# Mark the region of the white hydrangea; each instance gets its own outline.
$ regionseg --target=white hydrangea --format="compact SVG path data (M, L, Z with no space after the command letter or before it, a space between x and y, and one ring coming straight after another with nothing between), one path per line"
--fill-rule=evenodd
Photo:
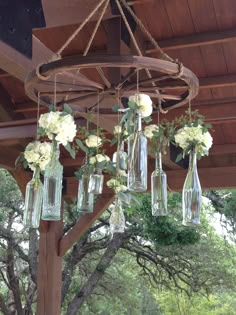
M184 150L193 142L197 143L196 144L196 150L201 156L206 155L208 155L208 152L213 143L213 139L209 132L203 132L203 129L201 125L197 125L199 126L192 126L190 127L186 126L178 130L177 134L175 136L175 142Z
M127 177L127 174L125 170L121 170L119 169L118 171L118 175L123 177Z
M117 134L121 134L122 131L122 127L120 125L116 125L114 128L113 134L114 132L115 136Z
M150 116L152 113L153 109L152 105L152 101L149 95L145 94L138 93L129 97L129 101L135 102L138 105L139 109L138 109L140 113L143 118L146 117Z
M41 115L39 119L39 127L44 128L45 132L49 139L53 140L54 136L57 142L66 146L68 142L72 142L73 141L77 131L75 123L73 117L69 114L67 114L63 112L55 111L57 112L52 112L46 113Z
M109 179L111 180L107 181L107 186L113 189L114 189L115 193L124 192L128 190L128 187L125 185L121 184L119 180L115 179Z
M124 192L128 190L128 187L125 185L121 185L114 187L114 189L115 193L122 192Z
M49 162L51 158L51 144L47 142L42 142L36 141L28 144L25 150L24 155L24 156L28 163L30 168L33 170L37 167L39 167L41 171L44 171L46 166Z
M96 157L92 156L94 157L90 157L89 162L91 164L95 164L97 162Z
M87 147L91 148L98 147L102 145L102 139L99 137L95 135L89 135L87 139L85 141Z
M105 162L109 162L110 160L109 156L108 156L104 154L97 154L96 156L90 157L89 162L91 164L93 164Z
M157 125L154 124L146 126L144 130L144 134L148 139L152 139L154 135L153 132L157 132L159 131L159 127Z

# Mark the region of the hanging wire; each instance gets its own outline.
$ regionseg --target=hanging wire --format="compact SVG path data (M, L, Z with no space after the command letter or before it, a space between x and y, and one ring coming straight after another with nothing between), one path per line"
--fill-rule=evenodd
M56 111L57 97L57 74L55 74L54 79L54 102L53 107L54 105L54 111Z
M192 108L191 101L189 98L189 108L188 106L189 118L191 124L192 121Z
M139 94L139 69L137 69L137 83L136 81L137 87L136 86L137 89L137 94Z
M98 91L97 104L97 114L96 118L97 130L97 155L98 153L98 147L99 145L98 141L99 133L100 117L99 118L100 110L100 94Z
M38 140L38 134L39 120L40 103L40 92L38 92L37 105L37 118L36 131L35 140Z

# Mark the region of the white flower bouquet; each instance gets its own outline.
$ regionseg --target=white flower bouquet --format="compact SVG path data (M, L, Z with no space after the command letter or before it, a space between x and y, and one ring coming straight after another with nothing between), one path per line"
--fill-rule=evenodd
M134 104L135 102L137 111L140 113L142 118L149 117L152 113L153 109L152 105L152 101L149 95L140 93L138 93L129 97L129 106L133 107L133 102Z
M38 168L42 171L44 171L46 166L49 162L51 157L51 144L47 142L45 142L36 141L28 144L24 152L24 157L27 162L30 169L34 171L37 167Z
M151 125L147 125L144 130L144 134L150 142L151 144L150 149L152 153L155 153L160 152L164 154L166 154L167 150L167 145L168 147L173 137L173 131L174 129L169 122L165 119L158 125L152 124Z
M50 140L55 140L60 144L64 145L65 147L68 143L73 141L76 135L77 130L76 127L74 120L71 114L67 113L68 112L51 111L51 112L43 114L40 115L39 122L39 134L40 132L43 136L43 132Z
M204 129L204 127L200 125L193 125L191 126L186 126L178 130L175 136L174 135L175 142L177 145L183 149L184 154L188 154L193 150L195 150L199 159L201 156L208 155L208 154L213 142L213 139L211 135L208 130Z

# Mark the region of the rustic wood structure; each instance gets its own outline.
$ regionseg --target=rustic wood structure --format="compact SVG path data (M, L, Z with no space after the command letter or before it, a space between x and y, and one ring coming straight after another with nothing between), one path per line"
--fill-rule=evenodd
M173 59L178 59L199 77L199 93L192 103L192 107L198 109L213 126L214 144L208 157L204 157L199 163L199 174L202 188L232 188L236 186L236 142L235 138L236 128L236 63L235 59L236 47L236 4L234 0L127 0L128 3L164 51ZM75 1L57 0L38 0L30 7L25 7L13 0L4 10L5 16L9 15L9 21L13 20L11 15L15 11L14 2L21 17L20 23L25 27L19 27L19 19L1 26L4 36L0 35L0 166L9 170L15 178L23 192L31 174L21 169L15 169L14 162L16 158L36 133L37 104L26 95L24 88L24 82L29 72L52 57L97 4L99 0L79 0ZM104 195L96 203L94 213L83 216L66 235L62 235L63 222L42 222L40 229L39 269L38 274L38 294L37 315L60 315L60 306L62 257L101 214L113 199L112 192L105 187ZM134 49L129 37L124 31L121 18L117 13L115 1L111 0L108 6L89 52L89 58L109 54L118 55L134 55ZM61 161L64 166L65 186L64 199L74 199L77 193L77 181L73 175L76 168L81 164L82 157L73 160L63 151ZM87 39L91 34L98 17L97 13L81 32L61 54L73 59L75 55L81 55L86 47ZM187 171L167 155L164 160L164 166L167 173L169 186L172 190L180 191ZM101 113L99 123L109 134L118 118L107 110L107 104L114 104L114 97L111 92L108 97L100 100ZM159 57L159 51L133 26L133 33L142 48L142 56ZM171 119L185 111L184 106L169 111L166 115L160 116ZM123 73L111 68L106 72L113 83ZM76 113L76 123L80 125L86 124L86 113L81 111ZM97 96L92 94L91 98L82 101L85 108L96 103ZM96 77L87 70L92 80L96 82ZM40 113L46 112L47 108L40 106ZM150 157L149 167L151 173L153 162ZM180 91L185 87L179 86Z

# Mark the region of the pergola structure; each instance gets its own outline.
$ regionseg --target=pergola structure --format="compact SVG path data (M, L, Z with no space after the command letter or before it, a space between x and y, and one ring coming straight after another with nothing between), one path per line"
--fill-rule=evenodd
M206 121L213 125L213 134L214 143L209 156L202 158L198 165L201 184L203 188L231 188L236 186L236 142L235 138L236 128L236 4L235 0L127 0L127 2L157 41L163 50L174 59L179 59L187 67L195 73L199 79L199 94L192 104L193 109L199 109L200 113L206 117ZM24 81L29 72L52 57L89 13L98 0L49 0L37 0L32 3L23 1L14 1L1 7L0 64L0 166L9 170L16 180L23 193L31 174L21 169L15 169L14 160L36 134L37 104L25 96ZM63 222L41 222L40 232L37 315L60 315L62 260L64 255L112 202L113 194L109 189L104 187L103 197L98 199L93 213L84 215L67 234L63 235ZM133 54L134 48L123 32L121 19L114 8L114 1L111 0L89 53L93 57L111 53L127 55ZM82 164L82 156L72 160L64 151L60 160L64 166L64 198L71 199L76 197L78 183L73 173ZM180 164L176 164L174 156L168 154L163 161L170 188L175 191L181 190L187 172ZM84 51L86 38L90 35L97 18L96 14L92 20L64 51L63 56L79 55ZM157 57L157 52L134 26L134 34L140 45L144 56ZM117 121L116 115L101 112L99 122L101 127L110 134ZM187 107L180 107L160 116L171 120L184 112ZM76 124L86 125L86 114L76 115ZM100 103L104 109L115 100L106 101ZM149 173L153 170L153 159L149 157ZM115 69L109 77L114 78L118 75ZM39 113L46 112L46 108L42 106Z

